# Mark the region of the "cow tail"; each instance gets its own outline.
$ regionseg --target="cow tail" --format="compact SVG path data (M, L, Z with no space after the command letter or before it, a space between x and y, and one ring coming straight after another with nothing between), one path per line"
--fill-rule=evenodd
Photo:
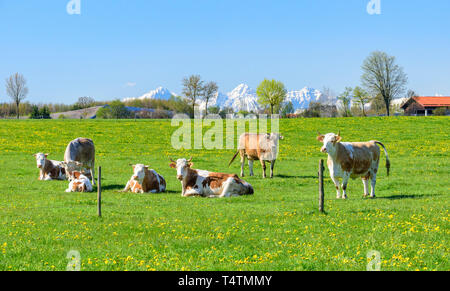
M239 149L237 152L229 163L229 168L234 161L238 155L239 153Z
M390 174L390 169L391 165L388 154L386 147L381 142L377 141L374 142L377 144L378 144L383 147L386 157L386 161L387 175L388 177Z

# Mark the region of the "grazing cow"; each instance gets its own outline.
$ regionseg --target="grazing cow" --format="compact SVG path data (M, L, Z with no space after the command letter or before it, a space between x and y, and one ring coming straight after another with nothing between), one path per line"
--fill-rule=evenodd
M177 161L171 160L170 168L177 169L177 178L182 184L182 197L199 196L212 198L219 197L229 197L255 194L252 186L235 175L219 173L214 173L202 170L198 170L192 169L193 164L191 163L192 157L190 160L180 159Z
M241 176L244 177L244 169L245 159L247 156L250 172L250 176L254 176L253 169L253 164L255 160L259 160L262 166L263 172L263 178L266 178L266 167L265 163L266 161L271 163L270 177L273 178L273 174L274 168L278 153L278 144L279 140L283 140L285 138L279 134L275 133L269 134L259 134L245 133L240 136L238 152L234 156L232 160L230 161L229 166L233 163L236 158L238 154L240 154L241 160Z
M91 192L93 191L93 187L89 179L84 175L81 172L75 171L73 173L73 179L69 184L69 186L67 190L66 188L66 192Z
M47 158L49 154L38 153L34 155L36 159L37 164L37 168L41 169L40 170L39 180L51 181L52 180L66 180L66 176L65 169L61 163L61 162L57 161L49 160Z
M69 177L69 181L73 179L73 173L76 171L82 171L83 168L89 170L90 170L90 177L94 186L95 184L95 147L93 141L89 139L83 138L77 138L69 143L66 149L64 157L64 162L63 164Z
M142 164L136 164L138 165L133 165L133 169L134 173L130 180L127 184L125 188L122 192L127 192L131 190L132 193L161 193L166 191L166 183L165 179L154 170L149 168L149 167Z
M355 179L361 176L364 186L364 197L369 196L369 179L371 179L371 192L370 196L374 199L375 195L376 176L378 172L380 156L381 151L378 145L383 147L386 157L386 162L387 174L389 177L390 165L387 149L381 142L377 141L350 143L341 142L342 138L339 133L338 135L331 133L325 135L319 134L317 139L324 144L320 151L328 154L328 166L331 178L336 186L337 192L337 198L340 199L341 197L338 178L342 178L343 199L347 199L347 193L346 193L348 182L350 178Z

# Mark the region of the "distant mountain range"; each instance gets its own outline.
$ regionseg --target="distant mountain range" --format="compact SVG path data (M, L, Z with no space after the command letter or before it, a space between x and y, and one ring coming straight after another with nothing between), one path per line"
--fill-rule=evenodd
M208 107L232 108L233 111L237 112L242 111L253 112L257 112L262 109L260 104L258 102L258 98L255 90L251 88L246 84L240 84L233 90L227 94L217 93L216 96L209 101ZM300 90L288 91L286 98L285 103L291 102L295 111L298 112L302 111L308 108L311 102L318 102L331 105L338 105L336 97L328 96L319 90L307 87ZM131 98L125 98L123 102L135 100L156 99L168 100L173 96L177 96L177 94L163 87L160 87L139 97ZM198 102L201 110L204 110L206 105L204 101ZM404 100L397 100L396 98L395 103L400 103Z

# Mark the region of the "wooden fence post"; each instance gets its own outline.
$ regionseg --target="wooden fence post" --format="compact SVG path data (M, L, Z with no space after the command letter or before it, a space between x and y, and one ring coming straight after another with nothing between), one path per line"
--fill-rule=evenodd
M320 160L319 167L319 210L322 214L324 211L324 185L323 180L324 164L324 160Z
M98 175L97 179L98 193L98 200L97 198L98 202L98 216L100 217L102 216L101 201L101 190L102 192L101 185L101 167L98 167Z

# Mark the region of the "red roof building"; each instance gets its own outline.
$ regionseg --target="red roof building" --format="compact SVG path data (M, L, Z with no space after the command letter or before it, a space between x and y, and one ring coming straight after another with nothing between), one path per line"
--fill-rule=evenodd
M450 112L450 97L436 97L416 96L418 97L413 97L404 103L401 107L405 111L405 115L414 116L426 116L433 115L433 112L438 108L445 108L448 115Z

